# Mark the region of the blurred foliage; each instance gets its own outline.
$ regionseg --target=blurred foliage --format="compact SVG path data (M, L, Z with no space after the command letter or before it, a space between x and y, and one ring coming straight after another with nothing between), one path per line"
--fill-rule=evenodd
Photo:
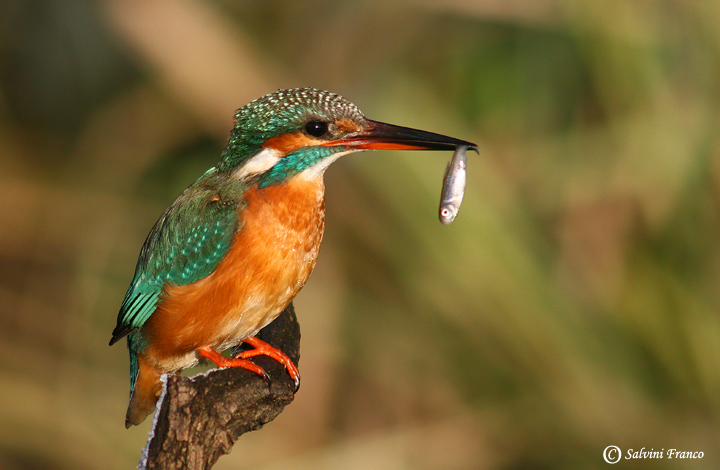
M720 402L720 4L711 0L522 0L339 2L116 0L106 1L17 0L0 4L0 310L0 467L7 469L126 469L136 464L149 425L126 431L122 425L128 390L126 351L106 345L144 237L167 203L220 157L234 109L274 89L309 85L343 94L374 119L435 131L480 143L480 156L471 155L465 204L455 224L445 228L435 220L442 174L449 154L410 152L371 153L342 159L327 172L327 230L318 268L295 303L303 329L303 386L294 403L265 430L245 436L215 468L558 469L605 468L604 448L704 451L703 460L623 460L622 468L719 468Z

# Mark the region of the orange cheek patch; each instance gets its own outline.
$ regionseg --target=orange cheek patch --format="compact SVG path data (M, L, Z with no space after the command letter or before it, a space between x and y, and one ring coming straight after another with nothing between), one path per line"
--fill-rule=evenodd
M329 141L311 137L300 131L288 133L266 140L262 147L269 148L279 151L284 155L291 153L298 149L305 147L318 146L334 146L346 144L343 140ZM340 133L344 134L361 132L366 129L349 119L343 118L334 123ZM373 147L361 147L364 148L375 148Z
M325 141L310 137L301 132L292 132L268 139L262 146L264 148L269 148L274 149L286 155L300 148L320 145Z

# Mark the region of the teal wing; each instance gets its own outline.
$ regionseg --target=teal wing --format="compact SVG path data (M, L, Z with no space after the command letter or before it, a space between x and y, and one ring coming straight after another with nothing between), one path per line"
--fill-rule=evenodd
M110 345L141 327L155 310L165 285L186 285L203 278L211 273L228 252L239 223L237 200L220 199L217 189L202 187L202 178L189 188L166 210L150 232L141 250L134 277L121 305Z

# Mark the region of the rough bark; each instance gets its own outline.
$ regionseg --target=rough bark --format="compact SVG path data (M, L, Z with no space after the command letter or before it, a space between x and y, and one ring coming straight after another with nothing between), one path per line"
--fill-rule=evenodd
M168 376L146 447L139 468L156 469L183 469L198 470L211 468L220 456L229 453L234 443L243 433L258 429L275 418L294 399L295 384L282 365L270 358L260 356L251 359L264 368L269 376L269 380L245 369L233 368L214 370L194 377ZM279 317L259 333L258 337L283 351L297 364L299 359L300 330L292 303Z

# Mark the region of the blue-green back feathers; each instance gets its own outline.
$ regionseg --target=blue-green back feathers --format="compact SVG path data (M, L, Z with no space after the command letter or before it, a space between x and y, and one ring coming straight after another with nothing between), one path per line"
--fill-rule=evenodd
M239 195L242 189L237 181L229 181L227 175L218 174L215 169L211 169L178 197L176 201L165 211L150 232L140 253L133 280L123 300L110 344L114 343L124 336L140 328L155 310L166 285L186 285L201 279L210 274L228 252L239 224L238 207L241 202Z

